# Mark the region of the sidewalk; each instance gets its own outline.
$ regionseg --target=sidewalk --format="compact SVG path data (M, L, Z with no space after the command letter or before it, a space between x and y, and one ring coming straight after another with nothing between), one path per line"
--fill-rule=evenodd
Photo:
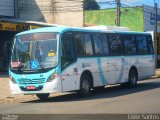
M154 76L159 78L160 76L160 69L157 69L156 72L156 76Z
M32 100L37 99L36 96L30 95L25 95L27 96L23 95L13 95L10 93L9 82L9 78L7 76L3 76L3 78L1 75L0 80L0 104L8 102L18 102L26 100Z
M3 77L1 74L0 79L0 104L10 102L19 102L33 100L37 99L38 98L34 95L12 95L10 92L9 83L8 79L9 80L8 76L7 75L3 75ZM160 78L160 69L157 69L156 71L156 75L151 78ZM52 94L51 96L53 96ZM55 94L54 95L55 97Z

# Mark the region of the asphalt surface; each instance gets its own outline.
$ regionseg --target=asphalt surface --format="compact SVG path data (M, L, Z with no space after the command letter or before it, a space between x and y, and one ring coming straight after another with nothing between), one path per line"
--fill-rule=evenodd
M132 89L122 87L118 85L116 86L111 86L107 87L102 91L92 91L92 95L90 97L84 98L79 98L77 94L75 93L69 93L52 97L45 101L41 101L37 99L30 101L22 101L18 102L6 103L0 105L0 113L5 113L26 114L107 114L116 114L121 113L119 114L134 113L160 113L160 78L156 78L158 79L150 79L143 81L139 82L137 87L135 88L130 88Z

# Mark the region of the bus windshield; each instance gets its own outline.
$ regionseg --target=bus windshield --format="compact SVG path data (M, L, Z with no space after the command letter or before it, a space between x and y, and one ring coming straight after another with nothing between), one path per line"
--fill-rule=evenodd
M52 68L57 66L58 64L58 46L59 34L57 33L31 33L33 34L28 34L20 35L16 37L14 42L12 54L11 61L11 69L16 70L33 71L41 69Z

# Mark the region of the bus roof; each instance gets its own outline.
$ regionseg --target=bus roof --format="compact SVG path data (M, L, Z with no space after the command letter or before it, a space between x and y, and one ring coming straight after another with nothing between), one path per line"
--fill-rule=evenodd
M107 30L101 30L82 28L71 27L65 26L56 26L54 27L46 27L35 29L22 32L19 33L15 36L19 35L28 34L40 32L57 32L62 33L66 31L72 31L87 32L93 32L108 33L114 33L129 34L152 34L148 32L144 32L130 31L121 31Z

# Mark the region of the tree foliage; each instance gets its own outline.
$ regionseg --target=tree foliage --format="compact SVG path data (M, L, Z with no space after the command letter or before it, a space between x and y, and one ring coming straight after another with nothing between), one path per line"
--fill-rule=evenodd
M95 10L100 9L100 7L95 0L84 0L84 9L87 10Z

